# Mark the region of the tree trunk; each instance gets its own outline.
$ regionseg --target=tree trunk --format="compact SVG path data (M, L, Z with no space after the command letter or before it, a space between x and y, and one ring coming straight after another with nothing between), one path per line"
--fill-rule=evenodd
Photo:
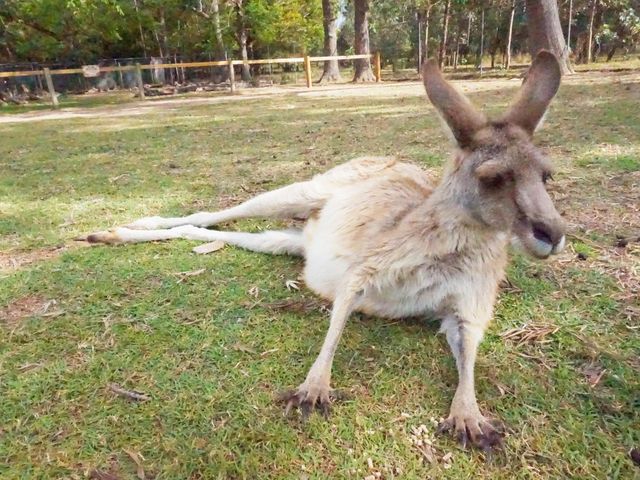
M236 36L238 44L240 48L241 58L243 61L241 68L241 79L246 82L250 82L251 78L250 66L246 63L248 60L248 49L247 51L248 33L246 23L243 0L234 0L236 19L236 30L237 28Z
M417 66L417 72L420 74L423 61L422 42L422 14L418 12L416 14L417 22L418 36L418 40L417 47L418 45Z
M145 58L148 56L143 31L142 24L140 20L139 11L138 1L137 0L133 0L134 7L136 12L137 21L139 30L140 38L144 56Z
M337 12L337 5L334 0L322 0L323 14L324 42L324 56L337 56L337 25L336 25L338 13ZM341 80L338 61L332 59L324 62L324 67L322 75L318 82L335 82Z
M214 57L216 61L226 60L226 52L220 20L219 5L219 0L211 0L211 15L214 28L215 37L216 41L216 47L214 53Z
M500 42L499 34L500 32L500 13L499 10L496 14L496 26L495 33L493 39L491 43L490 51L491 61L491 70L495 69L495 62Z
M587 63L591 63L592 59L592 53L593 49L592 45L593 41L593 27L597 4L597 0L592 0L592 5L590 15L588 35L587 50Z
M564 38L560 22L558 9L556 0L526 0L526 8L528 20L528 26L530 50L531 55L534 56L542 49L548 50L555 54L560 63L561 69L563 74L573 73L569 60Z
M453 66L454 70L457 70L459 62L460 43L462 34L461 21L461 19L462 18L458 17L457 22L457 29L455 49Z
M14 56L9 46L5 44L4 48L6 53L7 58L5 59L8 61L13 61L14 57ZM38 76L36 76L36 78L41 78Z
M156 28L154 28L154 36L156 40L156 42L158 46L159 57L162 58L164 57L164 53L161 40L160 41L160 37Z
M442 69L446 52L448 30L449 16L451 4L451 0L446 0L445 8L444 12L443 21L443 28L440 46L438 56L438 63L440 68Z
M241 52L241 57L244 62L241 67L241 77L243 81L248 82L251 80L250 68L247 62L248 60L247 41L247 37L248 37L246 28L243 26L240 30L238 38L240 44Z
M355 30L355 38L354 45L356 54L370 55L369 42L369 29L368 25L369 7L369 0L354 0L355 12L355 18L354 22ZM355 60L355 72L353 82L372 82L376 80L371 68L370 58Z
M515 5L515 0L513 0L511 7L509 25L507 42L506 49L505 69L508 70L511 65L511 47L514 21L516 4Z
M481 14L481 32L477 58L476 63L476 67L480 69L481 76L483 72L483 67L482 63L484 52L484 38L485 16L485 9L482 9Z
M424 43L424 57L425 59L429 59L429 32L430 19L431 5L430 5L426 11L425 20Z
M568 15L567 36L567 49L569 55L571 52L571 31L573 15L573 0L569 0L569 11Z
M215 40L214 59L217 61L222 61L227 59L227 54L222 31L220 19L220 15L219 0L211 0L211 17L214 28ZM228 80L228 68L221 66L213 67L213 72L217 81L224 82Z

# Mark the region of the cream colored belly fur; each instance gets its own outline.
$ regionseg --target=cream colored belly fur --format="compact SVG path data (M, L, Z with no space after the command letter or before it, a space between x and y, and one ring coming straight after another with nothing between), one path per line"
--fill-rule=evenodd
M369 258L374 262L383 236L390 244L402 242L402 231L395 228L399 222L403 221L428 198L432 191L431 175L413 164L393 163L385 169L384 175L375 176L354 185L347 185L336 191L319 212L308 220L303 233L305 254L304 278L308 287L326 299L333 301L341 288L348 273ZM466 282L443 282L439 271L433 274L427 251L415 251L396 262L393 269L383 269L375 278L375 284L365 290L356 305L356 310L373 315L391 318L398 318L439 311L443 303L459 293L451 290L452 286L465 288ZM442 271L442 264L436 268Z

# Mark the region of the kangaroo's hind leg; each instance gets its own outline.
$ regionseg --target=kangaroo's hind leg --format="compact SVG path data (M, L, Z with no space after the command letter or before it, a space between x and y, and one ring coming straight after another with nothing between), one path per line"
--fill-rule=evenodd
M214 230L188 225L184 225L168 229L140 230L125 228L117 228L107 231L94 233L87 237L87 241L94 243L118 244L123 243L135 243L176 239L184 239L210 242L218 240L249 250L257 252L276 254L287 254L304 256L304 244L301 230L266 231L259 233L231 232Z
M205 227L236 219L256 217L273 218L296 218L305 219L315 210L320 210L328 198L327 193L317 189L317 185L312 180L293 184L258 195L236 206L215 212L199 212L183 217L146 217L129 224L125 228L145 230L168 229L184 225L191 225L199 227Z
M236 219L256 217L271 218L294 218L307 219L313 211L320 210L337 189L369 178L374 175L378 174L395 163L395 159L382 157L364 157L355 159L333 168L326 172L315 176L310 180L296 183L271 191L260 194L236 206L216 212L201 212L182 217L165 218L161 217L146 217L129 224L125 228L147 230L168 229L184 225L191 225L201 227L205 227Z

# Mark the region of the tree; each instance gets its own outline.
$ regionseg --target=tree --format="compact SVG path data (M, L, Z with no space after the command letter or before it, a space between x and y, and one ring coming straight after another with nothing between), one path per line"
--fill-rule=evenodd
M528 21L528 26L530 46L530 52L533 57L541 50L548 50L555 54L560 63L563 74L573 73L569 60L565 42L559 18L559 14L556 0L526 0L526 5Z
M249 35L249 31L247 19L245 12L245 0L230 0L235 14L235 28L236 40L240 48L240 52L243 63L241 67L241 77L243 81L251 81L251 76L250 69L248 63L248 52L247 47Z
M443 24L442 35L438 55L438 63L441 69L442 68L444 60L446 53L446 49L448 32L449 16L450 16L451 0L446 0L443 17Z
M587 57L586 62L590 64L592 60L593 44L593 40L594 20L598 3L598 0L592 0L591 3L589 23L588 37L587 46Z
M511 63L511 48L513 32L513 27L515 14L516 4L515 0L512 0L510 13L509 20L509 24L507 44L506 48L505 69L509 70Z
M355 13L354 18L354 26L355 32L354 45L356 54L370 55L369 36L369 0L354 0ZM370 57L355 60L355 70L353 82L365 82L376 81L371 68Z
M338 6L336 0L322 0L323 16L324 46L323 52L325 56L337 56L337 26ZM332 82L341 80L338 61L335 59L324 61L324 67L320 82Z
M429 58L429 38L430 24L431 12L433 8L438 2L440 0L421 0L417 6L418 12L420 16L424 23L424 58L420 60L422 61L425 59Z
M411 1L378 0L371 5L371 17L370 28L371 34L370 43L386 60L391 60L394 69L403 68L406 59L415 58L415 52L412 40L417 37L417 32L413 30L416 26L416 11Z
M215 40L213 52L213 58L216 60L226 60L226 50L220 20L220 7L219 0L210 0L209 7L205 8L202 0L197 0L197 6L192 7L193 11L202 17L211 22L214 32L214 38Z

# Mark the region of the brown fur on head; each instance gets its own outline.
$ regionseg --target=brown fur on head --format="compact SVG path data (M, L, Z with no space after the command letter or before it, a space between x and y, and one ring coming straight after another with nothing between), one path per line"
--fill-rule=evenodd
M428 61L423 69L423 79L428 96L449 127L460 149L457 165L450 179L456 183L461 203L473 218L489 227L514 233L528 252L541 259L562 250L564 243L564 224L545 188L545 183L551 176L551 166L541 151L534 146L531 140L559 86L561 73L557 59L549 52L541 51L535 58L518 96L512 105L499 121L491 122L445 80L434 61Z

